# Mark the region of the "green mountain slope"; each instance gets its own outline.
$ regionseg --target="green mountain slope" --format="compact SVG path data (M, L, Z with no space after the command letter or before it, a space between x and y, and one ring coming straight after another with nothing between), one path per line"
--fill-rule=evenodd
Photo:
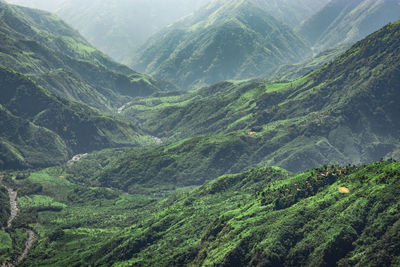
M169 80L184 88L213 83L228 79L242 79L256 76L278 65L297 62L309 55L310 51L291 29L275 19L252 1L241 1L215 1L202 9L167 28L153 37L137 51L137 55L132 62L132 66L137 69L151 74L161 79Z
M81 104L58 98L52 95L26 77L1 67L0 72L1 96L0 100L1 110L1 139L1 155L0 168L5 169L27 167L42 167L62 163L74 154L83 153L104 148L136 144L140 137L138 130L131 125L104 116Z
M348 45L341 45L339 46L322 52L311 58L306 60L303 62L291 65L285 65L277 67L277 68L266 73L260 77L272 81L283 81L294 80L303 76L313 71L318 69L324 65L332 61L341 55L348 50L352 46Z
M171 86L155 80L145 75L138 74L127 67L116 63L94 48L75 31L55 16L49 13L31 9L0 3L0 10L1 21L0 28L0 47L1 51L0 58L0 64L21 73L26 74L49 91L59 96L84 103L101 110L112 110L128 102L130 97L148 95L161 89L165 89Z
M202 266L345 266L352 265L395 266L399 263L399 194L399 163L388 162L347 168L334 167L313 169L284 180L265 185L286 175L280 171L268 169L253 171L239 175L224 176L179 198L152 217L133 227L101 248L90 260L100 264L105 264L119 262L123 265L158 266L181 266L185 265Z
M209 2L211 0L188 0L184 1L178 0L149 0L145 1L139 0L93 0L89 1L69 0L53 1L55 0L7 0L10 3L47 10L55 13L79 31L91 44L120 62L124 62L131 51L160 29L180 18L189 14L201 6Z
M110 189L84 186L64 179L62 168L55 168L31 174L29 178L22 181L14 180L14 187L19 188L21 212L13 228L5 234L14 236L13 231L30 223L39 235L27 258L20 266L76 265L117 266L285 266L362 266L366 265L381 266L396 266L399 262L399 185L400 163L391 161L381 161L369 165L348 167L329 166L319 167L294 175L275 167L256 169L241 174L225 175L192 191L177 193L164 200L140 194L129 195ZM43 189L37 193L23 187L25 183Z
M37 9L46 10L50 12L56 12L65 2L65 0L8 0L2 2L7 2L13 4L20 5L28 7Z
M215 169L227 173L237 172L251 166L276 165L292 171L299 171L328 163L342 164L370 162L398 151L400 126L397 119L400 111L397 104L400 100L399 87L399 57L400 23L387 26L358 43L337 59L318 70L293 82L271 84L262 82L222 83L196 91L180 95L144 99L135 101L124 110L125 115L138 123L152 135L168 140L190 139L176 143L173 150L159 148L154 154L169 158L161 165L163 171L196 161L195 165L207 164L203 171L211 170L207 157L217 151L221 151L215 156L222 161L213 161ZM141 162L145 159L144 154L133 154L120 161L127 164L114 163L107 178L130 183L141 177L137 168L128 168L130 160ZM178 168L178 172L162 176L166 179L179 181L183 177L198 177L202 179L212 179L217 172L211 171L207 176ZM151 183L151 177L156 177L160 167L155 166L147 170L149 179L144 183ZM176 156L172 151L179 151ZM193 138L196 135L206 135Z
M300 34L310 41L316 51L321 51L325 49L337 46L338 44L351 43L359 40L382 27L386 24L400 19L400 1L396 0L355 0L351 1L339 0L331 0L326 6L303 23L299 29Z
M78 0L67 0L56 13L80 31L89 41L101 50L121 62L127 63L127 59L131 51L136 47L142 44L146 39L159 30L178 19L189 14L204 4L208 3L210 0L166 0L162 1L156 0L149 0L145 1L137 0L96 0L82 2ZM78 8L81 12L75 12Z

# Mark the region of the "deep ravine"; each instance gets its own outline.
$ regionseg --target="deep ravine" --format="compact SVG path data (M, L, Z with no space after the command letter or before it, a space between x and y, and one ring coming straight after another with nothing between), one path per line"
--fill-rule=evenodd
M6 229L10 228L12 225L13 220L15 219L17 215L19 210L17 202L17 192L3 184L2 181L4 175L0 175L0 185L3 185L7 190L9 195L10 203L11 210L7 225ZM23 251L18 257L16 260L9 261L2 264L2 267L10 267L14 266L22 261L27 255L34 241L35 241L36 235L34 231L29 229L26 229L26 230L28 234L28 238L26 242L25 243L25 247Z

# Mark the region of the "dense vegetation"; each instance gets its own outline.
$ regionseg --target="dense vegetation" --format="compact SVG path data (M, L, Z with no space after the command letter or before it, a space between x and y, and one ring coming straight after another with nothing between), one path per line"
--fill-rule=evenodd
M14 186L19 190L21 211L12 230L7 232L0 231L1 235L12 235L20 227L32 227L39 236L23 266L77 265L126 266L134 265L147 266L217 265L226 266L289 266L295 264L299 266L342 266L353 265L396 266L399 262L399 216L400 164L389 160L362 166L323 166L294 175L278 168L264 168L251 170L241 174L225 175L196 189L189 191L176 192L166 199L139 193L131 195L107 188L89 187L66 180L62 168L54 168L39 172L32 173L28 179L20 180L13 179ZM33 192L34 185L40 189Z
M135 48L145 42L149 37L168 25L198 9L211 1L209 0L188 0L184 1L176 0L149 0L145 1L139 0L121 0L117 1L109 0L93 0L89 1L69 0L8 0L7 2L50 11L54 12L64 20L75 28L92 44L109 55L121 62L128 63L132 53ZM311 15L326 3L328 0L256 0L256 3L277 19L286 23L291 26L296 26ZM80 13L75 11L80 9Z
M400 0L384 0L380 1L372 0L354 0L350 1L342 0L331 0L327 5L302 23L298 30L299 34L308 40L317 52L334 47L340 44L351 43L360 40L369 34L379 29L388 23L396 21L400 19Z
M101 50L121 62L127 63L133 50L147 40L150 36L169 24L189 14L211 0L170 0L166 1L152 0L143 1L141 0L121 0L117 1L109 0L93 0L84 2L77 0L68 0L59 6L57 14L66 21L76 28L93 44ZM75 12L78 8L81 12Z
M261 76L260 78L265 78L270 81L285 81L294 80L299 78L313 71L318 69L324 65L332 61L341 55L348 50L352 46L348 45L340 45L340 46L324 51L320 53L309 59L299 63L290 65L283 65L269 71Z
M140 71L144 71L162 79L169 80L183 88L191 87L205 84L209 84L228 79L242 79L259 75L268 70L282 64L294 63L303 59L310 54L310 50L296 34L287 26L270 15L255 2L251 1L215 1L192 15L187 17L162 31L146 42L138 52L138 56L133 61L132 66Z
M138 144L147 139L151 142L151 138L144 137L138 129L131 125L102 115L84 105L55 97L23 75L14 72L8 69L0 67L0 81L2 85L0 93L0 130L1 134L0 143L0 169L14 169L24 167L41 167L63 163L74 154L83 153L110 147Z
M170 84L158 81L148 76L137 73L127 67L113 61L93 47L74 30L54 15L46 12L0 3L0 64L13 70L27 75L47 90L61 97L83 103L104 111L114 110L129 101L131 97L148 95L156 91L174 88Z
M8 192L4 186L0 185L0 228L5 227L7 226L7 222L9 217L10 212L10 208Z
M400 263L399 222L399 173L400 164L390 162L376 163L362 167L326 167L314 169L277 182L267 183L285 178L285 173L279 170L269 169L254 170L240 175L224 176L187 194L180 197L156 214L105 245L90 259L101 265L105 265L109 262L124 261L123 265L170 266L194 265L199 266L217 265L222 266L344 266L353 265L394 266Z
M134 71L111 60L88 44L79 34L51 14L6 4L0 0L0 138L0 265L37 266L394 266L400 265L400 163L392 159L400 157L400 64L400 22L389 24L348 49L344 46L327 51L302 63L279 66L283 63L293 62L311 52L298 36L282 20L293 26L313 11L305 8L295 15L293 11L304 3L317 8L324 0L260 0L214 1L204 9L176 23L148 42L151 46L164 34L164 39L150 51L176 58L171 61L153 61L151 68L174 70L169 74L162 71L163 78L174 79L185 87L231 77L240 78L257 74L270 80L225 81L188 91L169 91L173 86ZM384 0L372 6L370 1L364 2L371 14L388 6ZM6 187L16 191L19 210L15 208L14 193L8 198ZM210 66L209 72L196 73L197 65ZM351 4L346 4L337 21L345 18ZM263 54L270 61L263 65L254 64ZM323 11L338 2L333 0ZM349 15L363 10L354 8ZM12 224L3 229L10 217Z
M126 115L146 129L153 135L172 140L191 137L196 134L208 135L194 138L193 142L201 143L208 142L211 150L226 149L227 153L222 155L236 155L233 151L237 151L238 157L233 156L228 167L222 164L218 167L229 170L238 163L247 162L241 166L251 166L255 164L280 166L291 171L298 171L328 163L340 164L369 162L398 152L399 128L398 120L399 84L399 43L400 27L398 23L389 25L355 45L340 57L320 69L292 82L279 83L247 82L224 82L200 90L178 95L158 95L152 98L135 100L124 111ZM186 151L191 140L177 143L176 149ZM124 168L116 164L115 173ZM223 145L218 140L230 140ZM235 144L236 148L232 150L232 146L227 144ZM126 179L135 179L131 175Z

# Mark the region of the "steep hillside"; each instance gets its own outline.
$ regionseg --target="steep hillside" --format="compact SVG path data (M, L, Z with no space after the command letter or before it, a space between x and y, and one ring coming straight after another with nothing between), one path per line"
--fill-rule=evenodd
M303 23L299 29L299 33L308 40L314 47L316 51L321 51L325 49L334 47L340 44L351 43L360 40L366 36L382 27L388 23L396 21L400 18L400 0L354 0L350 1L342 0L331 0L326 6Z
M192 191L177 193L165 200L140 194L125 194L115 190L76 184L65 179L61 168L47 170L31 174L29 178L21 181L13 181L20 194L21 212L12 230L3 234L15 237L19 227L30 224L38 234L38 240L21 266L75 265L116 266L295 266L395 266L399 265L399 215L400 163L389 160L362 166L327 166L315 168L295 175L276 167L256 169L241 174L225 175ZM24 184L43 189L38 192L31 191Z
M305 20L316 13L317 11L329 2L329 0L255 0L254 2L256 3L263 9L276 18L276 19L285 23L292 27L296 27Z
M128 63L127 58L132 50L146 41L148 37L157 32L157 31L178 19L191 13L204 4L208 3L211 0L149 0L145 1L141 0L97 0L91 1L67 0L64 4L57 12L58 15L75 27L93 44L101 50L121 62ZM75 12L78 8L81 12Z
M253 77L279 65L297 62L308 56L310 51L291 29L271 16L254 1L238 1L216 1L162 31L153 37L137 51L137 56L132 62L132 66L137 69L153 75L161 79L169 80L184 88L192 87L204 84L209 84L228 79L243 79Z
M47 10L52 12L56 12L60 17L79 30L81 34L95 46L120 62L128 63L128 59L133 49L146 41L149 37L170 24L195 11L204 5L208 4L212 0L188 0L184 1L180 0L149 0L145 1L139 0L125 0L121 1L107 0L100 1L96 0L89 1L67 0L7 0L10 3ZM289 25L294 27L312 15L329 1L327 0L256 0L257 4L277 19L284 22ZM80 13L75 11L80 9Z
M292 171L299 171L316 166L329 163L341 164L370 162L398 151L400 127L397 117L400 113L398 103L400 99L399 88L400 22L387 26L356 44L340 57L320 69L292 82L280 83L247 82L237 83L226 82L182 95L171 95L134 101L124 111L125 115L146 129L151 134L166 140L177 140L198 135L205 135L178 142L172 151L179 151L177 157L167 149L160 149L153 153L169 158L161 165L163 170L192 163L190 159L195 159L197 165L206 164L204 170L210 170L208 177L219 173L208 167L208 156L219 150L215 157L222 161L214 161L214 168L220 171L231 173L256 165L276 165ZM133 154L120 161L127 164L115 163L107 173L107 178L121 180L126 178L125 183L133 182L142 176L137 168L127 167L131 161L143 161L146 154ZM184 177L197 177L203 180L207 179L203 172L200 176L184 169L162 177L179 181ZM156 177L159 169L155 164L153 168L147 169L149 177ZM152 183L150 178L144 183Z
M340 46L324 51L311 58L304 61L300 63L290 65L286 65L280 66L264 74L260 78L266 79L270 81L283 81L294 80L299 78L313 71L318 69L324 65L332 61L341 55L349 49L352 45L340 45Z
M8 0L7 2L30 7L42 9L57 13L63 19L79 31L91 44L120 62L126 62L130 52L137 46L144 42L150 36L169 24L189 14L211 0L149 0L145 1L141 0L93 0L89 1L69 0L33 0Z
M0 51L0 64L21 73L26 74L49 91L59 96L81 102L101 110L108 110L115 109L128 101L130 97L148 95L158 90L170 87L168 84L159 82L145 75L138 74L127 67L114 62L89 44L74 30L55 16L49 13L0 3L0 14L1 18L0 27Z
M239 175L224 176L177 199L153 216L132 228L102 247L90 260L100 264L120 262L124 265L158 266L180 266L184 265L205 266L213 265L222 266L340 266L356 265L393 266L399 264L399 194L399 163L393 163L389 161L361 167L340 168L342 167L317 168L277 182L272 182L285 177L285 173L271 169L256 170Z
M55 12L67 1L65 0L8 0L2 2L7 2L13 4L20 5L28 7L33 8L44 10L46 10L50 12Z
M104 148L137 144L141 137L137 129L130 125L101 115L87 106L55 97L27 78L8 69L0 67L0 81L1 87L0 96L0 126L0 141L1 147L0 169L12 169L24 167L41 167L63 163L74 154L83 153Z
M224 176L178 199L150 218L106 244L89 259L101 264L120 262L125 265L158 266L181 266L185 265L204 266L344 266L354 265L395 266L400 263L399 208L399 163L393 163L389 161L361 167L343 168L339 167L319 168L302 173L285 180L267 184L286 175L274 169L256 170L239 175Z

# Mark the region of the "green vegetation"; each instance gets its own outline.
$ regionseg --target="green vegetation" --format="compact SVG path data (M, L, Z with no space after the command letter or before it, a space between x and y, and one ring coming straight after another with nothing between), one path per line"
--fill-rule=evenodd
M147 220L108 243L92 258L96 263L105 265L109 262L121 261L121 265L168 266L194 265L199 266L217 265L224 266L293 266L363 265L365 264L394 266L399 263L398 222L399 202L399 174L400 164L389 161L376 163L363 167L341 167L318 168L267 185L263 191L257 183L261 180L282 175L269 169L254 171L237 176L224 176L185 195ZM338 186L346 186L351 189L349 194L339 193ZM95 258L106 253L101 259ZM249 185L255 184L253 191Z
M83 103L103 111L114 111L135 96L144 96L160 90L173 89L172 85L154 79L148 76L137 73L125 66L118 64L94 48L75 31L54 15L41 11L9 5L5 3L0 3L0 46L1 50L0 57L0 64L17 72L25 74L49 91L61 97Z
M84 153L109 147L117 147L129 145L142 144L145 138L137 128L131 125L102 115L84 105L55 97L24 76L13 72L5 68L0 67L0 81L2 85L0 104L0 129L1 133L0 146L0 169L15 169L23 167L44 167L64 162L74 155L80 153Z
M7 226L7 223L10 212L10 208L8 192L4 186L0 185L0 228ZM0 240L2 240L2 238L6 238L6 237L0 233ZM0 250L2 249L0 244ZM1 245L3 242L0 242Z
M257 76L279 65L297 62L307 57L311 52L302 41L291 29L270 15L255 1L214 1L202 9L167 28L153 37L139 49L131 64L134 68L151 74L158 78L168 80L185 89L198 86L210 84L229 79L244 79Z
M181 94L159 94L152 98L138 99L132 102L123 112L127 119L138 124L150 134L168 141L176 141L185 138L194 138L175 144L176 150L193 152L203 146L213 150L226 150L222 157L228 156L232 158L228 163L223 161L217 168L237 172L253 166L279 166L295 172L325 164L356 164L375 161L383 157L391 157L399 148L398 104L400 95L397 90L399 82L399 49L400 29L398 24L390 24L357 44L335 60L319 69L295 81L278 83L267 83L254 81L238 82L222 82L209 87ZM110 172L122 174L124 166L116 163ZM202 144L195 149L187 145L192 142ZM121 174L119 179L137 179L132 175L125 177ZM197 164L203 164L203 158L196 156ZM178 161L187 162L189 157L181 157ZM160 149L154 154L161 156L164 152ZM131 158L140 161L143 154ZM223 144L213 140L226 140ZM156 176L153 172L150 176Z
M286 65L280 66L275 69L270 71L262 76L262 77L272 81L290 80L294 80L299 78L313 71L318 69L324 65L331 62L336 58L341 55L349 49L351 45L341 45L339 46L325 51L320 53L312 58L300 63L295 64L291 65Z
M400 163L389 160L362 166L327 166L315 168L295 175L279 168L271 167L251 170L240 174L225 175L193 190L176 191L167 198L156 197L141 193L130 195L109 188L89 187L68 181L62 168L53 168L31 174L27 181L42 186L42 191L38 193L21 193L21 211L10 234L22 227L32 227L39 236L22 266L79 265L123 266L130 265L153 266L211 265L236 266L256 266L260 264L277 266L298 265L302 266L317 265L362 265L366 264L395 266L399 261L398 216L400 209L399 189ZM1 231L0 237L7 240L4 246L10 247L9 237ZM22 181L12 180L17 189L24 185ZM340 188L347 188L344 194Z
M326 6L302 23L297 32L302 36L306 38L313 47L315 51L319 52L329 48L335 47L341 44L352 43L358 41L389 23L396 21L400 19L400 6L398 1L367 1L357 0L351 1L331 0Z
M0 266L13 262L19 266L366 266L400 266L400 164L391 158L400 156L400 93L400 23L390 24L359 42L333 60L341 49L330 51L304 63L280 68L270 73L278 82L255 80L227 81L189 91L161 91L158 85L169 86L114 62L93 48L73 30L51 14L5 4L0 1L0 71L0 169L4 170L0 187ZM262 6L271 0L215 1L196 15L187 17L160 34L165 38L149 50L176 59L157 58L149 67L173 71L160 73L166 77L177 70L181 84L191 86L194 80L206 83L225 78L228 72L237 78L264 73L276 65L297 60L309 51L296 35L269 14ZM257 65L255 59L267 55L267 65ZM210 66L209 73L196 70L199 66ZM296 79L302 72L323 66ZM177 49L176 40L183 40Z
M75 28L79 29L82 34L87 40L98 48L119 61L126 63L133 49L145 41L149 37L160 29L180 18L187 15L209 1L210 0L188 0L184 1L174 0L165 1L151 0L143 1L139 0L119 1L115 2L111 1L92 0L87 2L73 0L71 1L65 1L59 5L56 11L58 15ZM18 0L24 4L32 4L31 1ZM75 11L80 9L80 13Z
M59 265L81 264L86 265L85 257L105 243L117 234L155 211L155 204L160 198L145 194L129 195L117 190L105 188L85 186L81 184L72 183L66 179L62 168L57 167L32 173L28 178L21 180L16 180L16 174L12 174L13 178L7 180L18 192L18 202L20 209L11 229L7 230L8 234L16 237L11 241L3 245L9 244L5 256L12 257L20 252L19 238L26 240L20 230L24 228L33 229L38 236L30 253L37 263L30 263L28 258L26 265L37 265L39 260L41 266L52 264ZM8 240L5 232L0 232L0 238ZM38 190L27 190L30 188L38 188Z

